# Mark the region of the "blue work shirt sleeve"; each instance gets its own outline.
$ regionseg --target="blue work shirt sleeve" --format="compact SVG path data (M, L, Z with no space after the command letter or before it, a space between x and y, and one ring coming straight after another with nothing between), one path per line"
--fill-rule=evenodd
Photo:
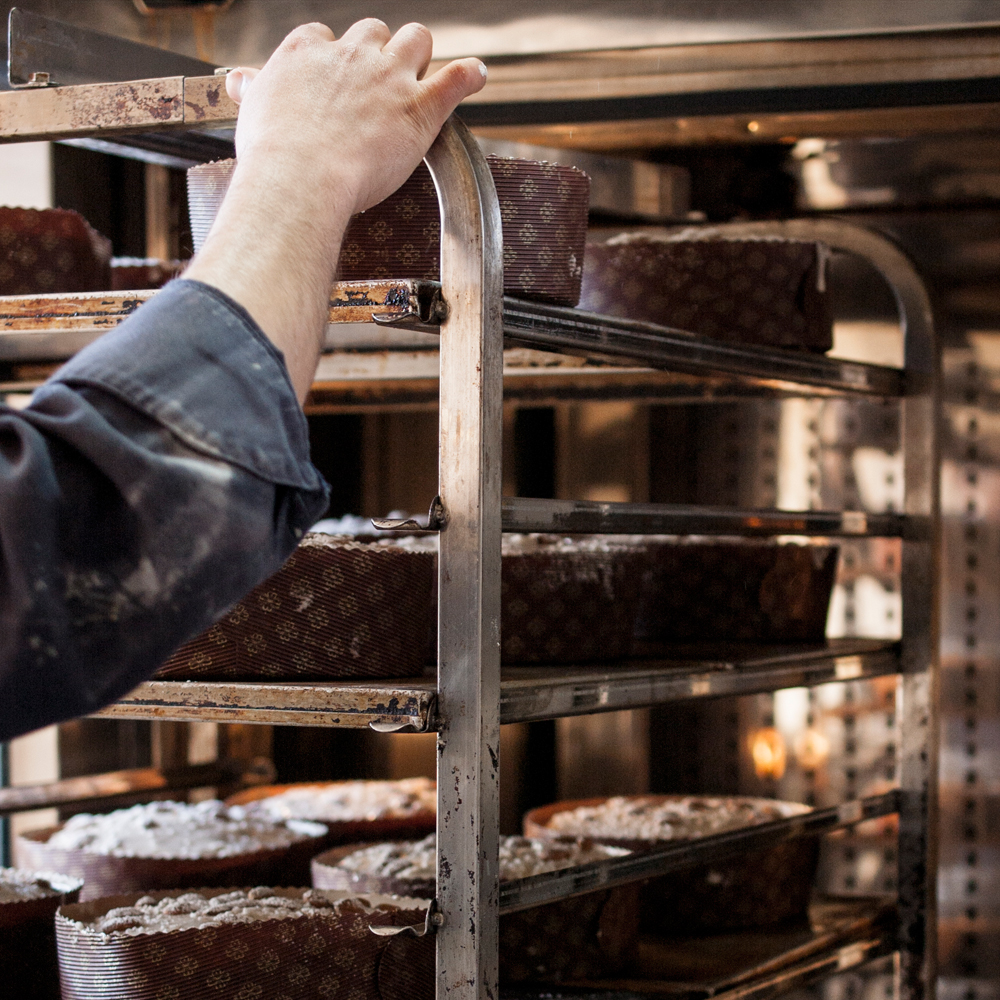
M279 353L244 310L211 286L183 280L173 282L126 322L79 353L36 392L28 409L17 411L0 406L0 740L99 709L147 678L176 648L211 625L248 591L279 568L327 505L328 487L308 459L308 429Z

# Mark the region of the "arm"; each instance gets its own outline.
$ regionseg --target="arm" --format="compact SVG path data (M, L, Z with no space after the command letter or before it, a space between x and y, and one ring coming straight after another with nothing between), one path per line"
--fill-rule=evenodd
M432 55L431 34L422 25L408 24L393 37L383 22L371 19L357 23L339 40L323 25L306 25L291 33L261 71L235 70L226 82L231 97L242 103L236 138L238 164L229 191L203 249L186 274L221 289L246 308L284 355L299 399L303 400L313 377L326 324L328 295L339 257L341 239L351 216L383 200L408 178L458 102L484 85L486 69L477 58L454 61L426 80L422 79Z
M351 214L385 197L410 174L457 101L483 84L477 60L456 63L426 82L420 80L431 50L426 30L411 25L391 40L380 22L361 22L338 43L326 29L311 25L293 32L260 73L233 73L228 84L244 102L238 130L239 169L210 240L186 273L125 323L78 354L38 391L27 410L16 412L0 406L0 740L102 707L148 677L175 648L205 629L251 588L278 569L326 506L327 487L308 459L308 430L300 406L314 373L341 236Z

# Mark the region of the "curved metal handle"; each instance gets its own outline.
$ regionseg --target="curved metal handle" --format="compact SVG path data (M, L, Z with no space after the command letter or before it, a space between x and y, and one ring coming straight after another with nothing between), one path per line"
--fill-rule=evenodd
M438 624L438 704L441 727L438 740L437 897L445 922L437 936L437 994L440 1000L467 1000L498 995L498 772L500 675L499 640L500 595L503 257L500 212L493 179L481 150L465 126L454 115L446 124L425 159L438 193L441 210L441 283L447 314L440 328L440 497L447 514L447 530L440 534Z

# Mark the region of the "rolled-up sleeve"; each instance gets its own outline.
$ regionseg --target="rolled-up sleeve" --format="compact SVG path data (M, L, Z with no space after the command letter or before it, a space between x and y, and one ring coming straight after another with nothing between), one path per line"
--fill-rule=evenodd
M0 409L0 740L98 709L146 679L179 645L203 631L250 589L279 568L326 506L328 487L309 460L307 427L280 354L241 307L208 285L182 280L173 282L123 324L78 354L38 390L26 410Z

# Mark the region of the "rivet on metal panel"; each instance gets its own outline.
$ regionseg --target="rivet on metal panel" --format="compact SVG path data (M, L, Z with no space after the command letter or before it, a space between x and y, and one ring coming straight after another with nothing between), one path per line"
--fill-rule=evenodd
M865 512L855 511L844 511L842 514L842 527L844 534L853 535L866 535L868 529L867 516Z
M863 662L860 656L838 657L834 666L836 679L843 681L855 679L861 677L863 673Z

